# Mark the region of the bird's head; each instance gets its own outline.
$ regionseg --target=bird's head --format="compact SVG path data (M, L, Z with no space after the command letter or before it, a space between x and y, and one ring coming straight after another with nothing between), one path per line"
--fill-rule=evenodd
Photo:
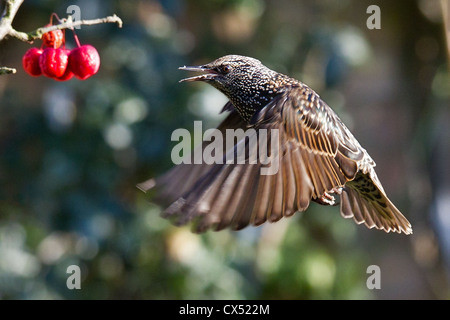
M200 81L208 83L218 89L229 98L244 120L249 121L255 111L263 107L277 94L279 89L294 82L294 80L286 76L276 72L266 67L258 60L250 57L235 55L227 55L207 64L198 66L185 66L179 68L183 70L201 72L203 74L181 80L180 82L195 81Z
M196 66L185 66L178 68L182 70L201 72L204 74L184 79L179 82L196 81L200 81L207 82L221 91L228 96L236 91L240 86L250 88L255 83L261 82L263 80L269 81L274 72L263 65L259 60L249 57L237 55L227 55L204 65Z

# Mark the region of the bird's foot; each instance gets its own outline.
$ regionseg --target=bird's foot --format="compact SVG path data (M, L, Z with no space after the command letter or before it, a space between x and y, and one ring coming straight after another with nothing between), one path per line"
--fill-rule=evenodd
M320 204L323 205L327 205L334 206L335 204L335 198L331 195L329 193L325 192L321 197L314 200L315 201Z
M331 193L336 193L334 194L341 195L342 193L343 187L334 187L331 191Z
M342 193L342 187L334 187L330 192L326 192L320 197L314 200L316 202L322 205L327 205L334 206L339 204L339 203L335 201L335 197L331 195L333 193L339 195Z

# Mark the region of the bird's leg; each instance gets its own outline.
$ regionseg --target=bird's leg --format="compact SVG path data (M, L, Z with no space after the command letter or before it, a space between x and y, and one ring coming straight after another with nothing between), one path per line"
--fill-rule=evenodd
M327 192L326 192L320 197L312 200L322 205L327 205L334 206L335 204L335 199L332 195Z
M335 187L329 192L325 192L322 196L316 199L314 199L312 200L322 205L327 205L334 206L339 204L340 203L336 203L335 200L334 196L330 195L333 193L340 195L342 192L342 187Z

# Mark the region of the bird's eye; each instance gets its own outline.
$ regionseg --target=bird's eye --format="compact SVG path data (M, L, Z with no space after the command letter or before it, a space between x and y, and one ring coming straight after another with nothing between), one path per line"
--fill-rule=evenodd
M219 70L220 70L221 73L226 74L230 72L232 68L230 67L232 66L226 65L225 66L221 66Z

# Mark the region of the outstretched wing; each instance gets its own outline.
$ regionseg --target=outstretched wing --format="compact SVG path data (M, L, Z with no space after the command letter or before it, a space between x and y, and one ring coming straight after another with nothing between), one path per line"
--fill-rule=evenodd
M375 163L334 112L306 85L292 92L286 102L292 105L283 108L287 134L298 142L301 146L309 151L309 159L305 159L309 174L314 185L315 197L322 194L323 190L328 191L332 185L340 185L342 178L347 180L342 190L341 201L341 215L346 218L353 218L358 225L363 223L369 228L376 228L388 232L392 231L400 233L410 234L412 231L410 223L392 203L387 197L377 176L374 169Z
M387 197L372 167L367 173L360 171L353 180L348 182L342 191L341 198L341 215L345 218L353 218L356 223L360 224L364 223L369 228L375 228L389 232L391 231L399 233L412 234L412 229L410 223Z
M269 121L277 121L281 123L287 139L299 151L309 179L314 187L312 197L317 198L338 187L342 187L346 182L353 179L359 169L358 163L362 161L365 156L364 150L329 106L311 89L305 85L290 89L284 94L276 106L272 107L273 111L267 107L263 109L254 121L261 123Z
M305 85L290 88L276 97L262 109L254 115L249 124L244 123L234 110L230 115L219 127L222 133L227 128L250 128L249 133L245 135L229 150L223 149L225 155L223 164L183 165L176 167L160 178L140 185L142 190L146 191L156 186L157 194L156 202L165 206L170 204L162 215L181 225L193 221L195 231L202 232L210 228L218 230L228 227L237 230L250 225L259 225L267 221L274 222L282 218L307 209L311 200L322 197L326 192L333 192L355 178L362 164L369 167L374 163L333 111L320 98L314 91ZM241 163L237 161L243 154L245 162ZM263 169L269 170L271 174L262 174ZM347 197L352 209L353 198ZM232 105L228 103L224 110L230 110ZM199 150L203 151L208 144L204 143ZM267 151L267 156L260 150L263 146ZM378 220L382 221L386 218L381 216ZM383 230L397 230L392 227ZM342 216L349 217L347 212Z
M192 188L196 181L204 175L213 166L204 162L195 165L194 160L196 154L200 153L200 159L205 148L214 141L203 141L201 145L196 147L191 154L186 157L190 157L190 161L186 161L174 167L158 178L153 178L138 184L137 187L146 193L151 190L155 191L152 195L152 201L164 207L168 206L181 197ZM226 129L244 129L248 126L241 118L230 102L223 107L222 112L230 112L228 116L223 120L217 128L224 137ZM221 151L225 154L226 150Z

